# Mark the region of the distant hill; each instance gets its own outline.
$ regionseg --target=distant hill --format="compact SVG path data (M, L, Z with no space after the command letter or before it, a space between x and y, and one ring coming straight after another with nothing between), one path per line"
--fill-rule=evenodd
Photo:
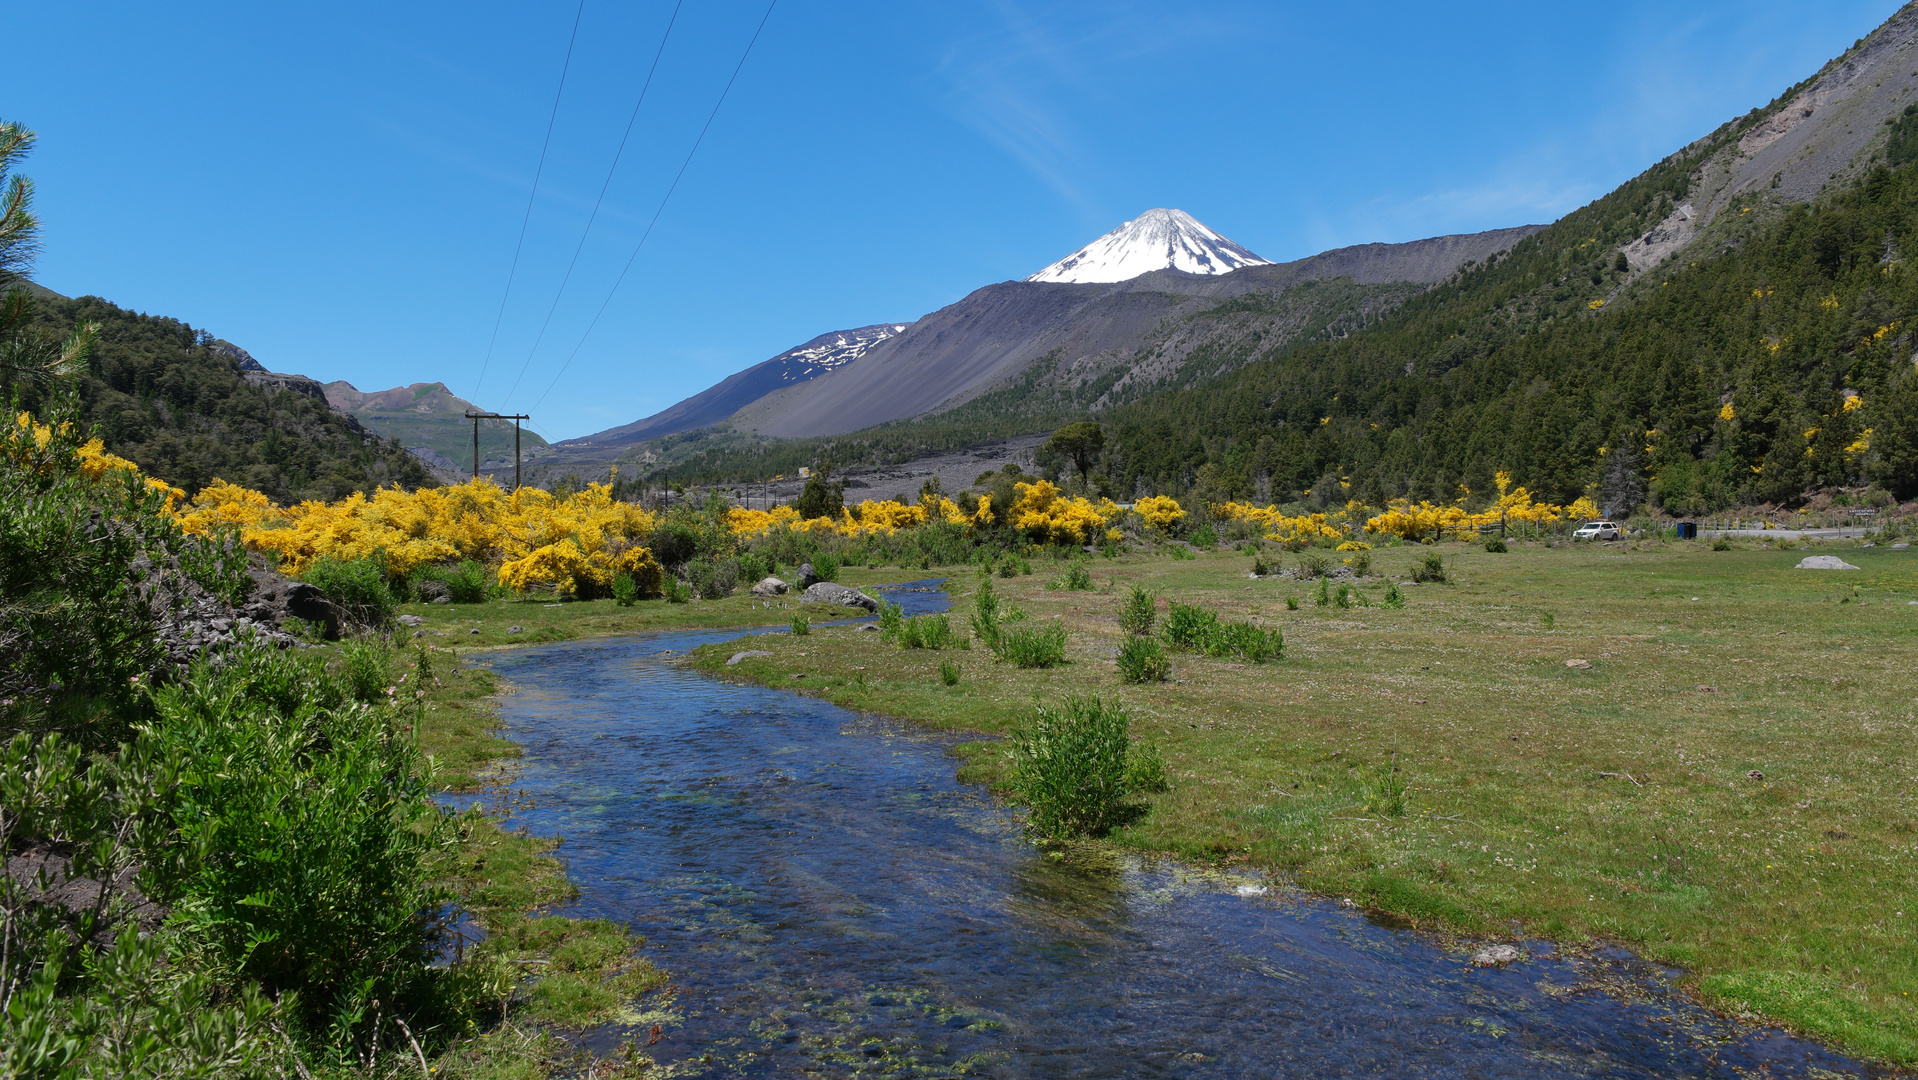
M42 289L35 293L37 323L62 334L81 322L97 322L101 329L91 371L80 382L81 421L97 431L108 449L137 463L144 471L193 493L217 478L255 488L279 502L336 498L384 485L414 487L436 483L431 473L400 446L362 428L357 419L331 411L314 380L242 368L242 361L209 334L177 320L129 311L96 297L65 298ZM0 371L0 393L18 392L22 409L44 412L50 387L44 383L9 384Z
M1225 274L1196 274L1162 268L1115 283L1012 281L987 286L924 318L836 372L755 401L733 420L735 429L782 437L837 434L896 420L950 410L997 387L1012 383L1042 358L1060 369L1094 357L1100 369L1137 360L1137 349L1170 324L1234 299L1257 294L1276 302L1289 289L1313 281L1347 278L1360 285L1437 281L1466 263L1508 248L1541 226L1528 226L1477 234L1442 237L1402 244L1371 244L1331 251L1289 263L1251 265Z
M457 476L469 475L472 468L472 422L464 414L469 411L483 411L454 394L442 382L424 382L373 392L362 392L343 379L323 385L326 401L353 416L369 430L401 443L430 465ZM481 471L511 471L515 431L511 421L483 420L480 427ZM547 441L528 429L520 429L521 451L529 456L547 447Z
M878 324L854 329L830 332L729 377L712 387L652 416L561 444L563 449L590 453L718 424L740 409L769 394L815 379L859 358L873 346L906 330L906 324Z

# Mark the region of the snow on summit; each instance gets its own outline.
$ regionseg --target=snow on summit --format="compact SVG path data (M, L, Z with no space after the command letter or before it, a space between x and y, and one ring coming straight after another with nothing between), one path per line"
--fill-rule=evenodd
M1025 279L1034 282L1106 283L1124 281L1155 270L1171 268L1194 274L1219 275L1244 267L1271 263L1215 232L1180 209L1151 209L1069 256Z

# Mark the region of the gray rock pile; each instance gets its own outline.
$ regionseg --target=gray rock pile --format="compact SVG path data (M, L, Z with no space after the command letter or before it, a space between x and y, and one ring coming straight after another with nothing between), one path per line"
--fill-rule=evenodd
M806 588L803 595L803 603L820 603L860 608L869 612L877 612L880 606L878 601L862 592L836 583L819 581Z

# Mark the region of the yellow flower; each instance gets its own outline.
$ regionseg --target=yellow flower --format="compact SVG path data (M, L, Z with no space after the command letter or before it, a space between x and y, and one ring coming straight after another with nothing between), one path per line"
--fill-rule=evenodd
M1723 422L1729 422L1735 420L1736 414L1732 403L1728 402L1721 406L1718 415L1718 419Z

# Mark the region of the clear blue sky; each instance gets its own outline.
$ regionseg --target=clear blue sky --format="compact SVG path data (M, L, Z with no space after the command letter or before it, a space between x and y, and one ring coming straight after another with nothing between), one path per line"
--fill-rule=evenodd
M765 0L708 0L684 5L595 227L537 353L532 349L673 9L671 0L587 0L514 288L483 384L479 380L575 16L576 0L443 4L110 4L79 1L10 6L0 116L37 129L41 141L24 171L38 182L46 248L37 276L50 288L183 319L243 345L270 367L373 389L435 379L490 408L534 412L538 430L561 439L636 419L823 331L921 316L989 282L1025 276L1148 207L1179 207L1265 257L1284 261L1331 247L1546 221L1593 198L1731 116L1767 102L1897 10L1894 0L1417 4L1174 2L1028 3L781 0L656 229L570 368L559 372L635 246L766 9Z

